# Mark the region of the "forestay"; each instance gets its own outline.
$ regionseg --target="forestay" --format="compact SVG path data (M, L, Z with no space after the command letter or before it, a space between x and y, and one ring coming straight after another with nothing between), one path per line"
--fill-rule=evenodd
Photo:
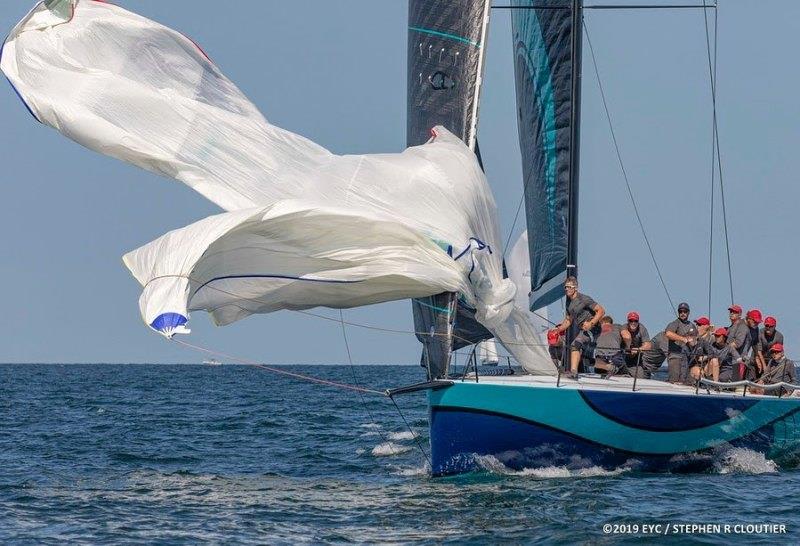
M207 310L218 324L227 324L253 313L324 306L340 308L454 291L477 309L476 317L533 373L553 373L524 310L514 308L515 285L503 279L495 202L475 156L463 142L443 128L436 128L433 141L400 153L338 156L300 136L270 124L192 41L175 31L113 5L92 1L72 0L65 9L52 11L40 3L12 32L5 44L0 66L36 118L87 147L185 183L228 211L172 232L126 255L124 261L144 288L139 304L145 323L168 336L188 320L190 310Z

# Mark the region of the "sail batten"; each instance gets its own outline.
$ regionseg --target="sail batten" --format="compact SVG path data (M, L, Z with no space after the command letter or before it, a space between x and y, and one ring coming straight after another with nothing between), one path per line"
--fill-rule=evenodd
M530 308L541 308L563 297L561 285L568 273L572 274L577 263L577 217L580 68L580 17L582 1L576 0L514 0L511 5L528 8L513 10L512 17L519 133L522 156L527 224L529 236L531 267Z

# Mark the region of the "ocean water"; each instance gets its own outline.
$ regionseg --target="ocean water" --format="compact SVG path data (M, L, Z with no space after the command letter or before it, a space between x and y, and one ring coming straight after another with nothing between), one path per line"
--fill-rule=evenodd
M156 543L160 544L391 543L650 543L654 537L641 533L604 532L603 525L731 524L785 524L787 534L699 532L667 537L671 542L732 543L797 543L800 531L800 470L781 469L755 452L735 451L721 458L714 472L699 475L639 474L626 470L539 468L511 471L490 456L481 459L482 470L465 476L431 479L416 439L428 450L425 394L418 393L397 399L411 432L388 399L358 393L293 380L248 366L156 365L0 365L0 543L46 544ZM359 366L354 369L360 384L380 389L419 381L423 373L418 367ZM294 366L287 369L335 381L354 382L350 366Z

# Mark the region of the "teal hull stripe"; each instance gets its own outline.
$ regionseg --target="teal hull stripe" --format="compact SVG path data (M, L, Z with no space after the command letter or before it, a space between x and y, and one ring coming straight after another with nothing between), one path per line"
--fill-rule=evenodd
M446 38L471 45L472 45L478 48L482 47L480 43L471 40L463 37L452 34L424 28L418 27L409 27L409 31L410 30L418 32L425 34Z
M432 407L443 406L502 414L537 423L595 443L630 452L663 455L698 451L740 438L800 409L800 400L764 399L741 413L731 415L730 420L705 427L685 431L665 432L643 430L626 426L598 414L587 405L577 390L515 386L482 385L471 383L458 383L446 389L432 392L428 396ZM671 411L666 405L663 411ZM633 396L649 396L642 394Z

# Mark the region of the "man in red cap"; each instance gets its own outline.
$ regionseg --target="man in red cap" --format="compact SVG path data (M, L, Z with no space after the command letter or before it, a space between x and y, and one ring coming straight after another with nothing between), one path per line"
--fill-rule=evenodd
M773 316L767 316L764 320L764 325L759 334L759 341L758 343L762 360L761 363L761 372L765 369L769 359L770 354L770 350L775 343L784 344L784 335L776 329L777 321Z
M741 306L737 304L733 304L728 308L731 324L727 329L728 333L727 338L728 342L740 355L744 356L748 345L749 329L746 323L741 317L743 311ZM743 369L741 370L737 367L734 371L734 380L740 380L743 376Z
M636 370L641 362L640 352L649 351L652 347L651 339L647 329L644 325L640 323L640 315L635 311L630 311L627 316L627 324L622 328L621 333L622 339L626 350L625 359L628 369L631 374L639 374L639 378L645 375Z
M697 327L697 338L698 344L708 341L706 342L713 343L713 335L714 327L711 323L709 318L705 316L702 316L694 320Z
M744 346L740 352L744 360L743 368L739 370L741 379L742 378L754 381L762 374L764 367L764 361L759 344L759 325L762 320L762 315L759 309L752 309L747 312L745 320L748 330L745 347Z
M764 373L758 383L764 385L769 385L783 382L792 384L796 384L796 374L794 362L787 358L784 353L784 348L782 343L774 343L770 349L770 360L766 368ZM792 393L794 389L789 389L782 387L778 389L766 391L763 389L753 388L751 392L755 394L765 394L779 396Z
M709 318L705 316L701 316L693 321L696 326L697 332L696 344L688 349L689 355L689 364L690 368L697 364L698 357L707 354L706 347L714 342L714 327L711 323Z
M565 358L564 345L564 336L560 334L557 330L552 329L547 332L547 340L551 359L556 367L560 368L562 364L562 360Z
M730 382L734 380L736 367L741 360L741 357L734 347L727 343L728 333L727 328L717 328L714 332L714 342L704 346L704 354L696 358L696 364L692 367L690 372L692 377L696 380L700 378L701 374L706 377L710 377L713 381Z

